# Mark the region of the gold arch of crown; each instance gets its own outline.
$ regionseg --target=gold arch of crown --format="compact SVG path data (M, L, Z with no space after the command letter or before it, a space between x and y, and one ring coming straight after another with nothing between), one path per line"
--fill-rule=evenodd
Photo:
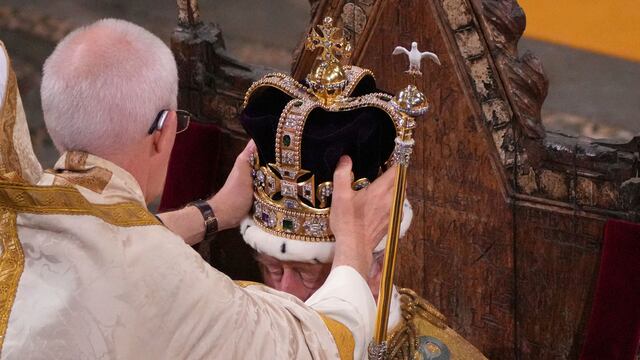
M326 182L316 185L314 175L301 167L302 134L309 114L315 109L320 108L329 112L343 112L365 107L373 107L384 111L393 122L396 131L403 120L401 113L391 104L392 96L382 93L372 93L357 97L346 97L330 105L323 104L310 94L305 87L287 75L281 74L270 74L252 85L245 96L245 107L253 93L264 87L277 88L293 98L287 104L281 113L278 123L275 145L276 162L271 164L260 164L258 156L254 157L254 221L261 229L278 236L291 239L313 242L334 242L329 226L329 215L328 200L332 192L332 182ZM349 95L359 80L371 72L355 67L348 67L349 71L357 81L348 84ZM353 183L354 190L368 186L368 179L359 179Z

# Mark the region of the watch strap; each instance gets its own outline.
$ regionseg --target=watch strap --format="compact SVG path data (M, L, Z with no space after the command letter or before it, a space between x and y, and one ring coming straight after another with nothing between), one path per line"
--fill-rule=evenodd
M195 206L201 213L203 217L205 226L205 231L204 238L206 239L211 236L218 232L218 222L217 218L213 209L206 200L197 200L191 203L191 205Z

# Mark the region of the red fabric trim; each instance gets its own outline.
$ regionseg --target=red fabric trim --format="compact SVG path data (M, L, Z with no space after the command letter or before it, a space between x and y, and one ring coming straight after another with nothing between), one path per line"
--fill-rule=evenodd
M179 208L192 201L209 197L212 193L216 170L219 166L221 131L216 125L191 122L188 129L184 132L177 135L171 156L164 190L158 212Z
M600 360L605 359L611 360L615 359L628 360L636 359L640 337L640 224L636 224L618 220L609 220L605 227L605 234L598 279L592 311L588 326L586 339L582 351L581 359L586 360L596 359Z

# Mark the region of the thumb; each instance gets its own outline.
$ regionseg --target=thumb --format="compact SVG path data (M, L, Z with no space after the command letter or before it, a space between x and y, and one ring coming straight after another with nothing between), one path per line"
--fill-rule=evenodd
M352 189L351 188L351 176L352 162L349 156L344 155L340 158L337 165L335 172L334 170L333 185L333 197L339 197L349 193Z
M238 156L236 160L236 162L241 162L248 163L250 157L252 153L254 153L256 148L255 144L253 140L250 140L247 144L243 150Z

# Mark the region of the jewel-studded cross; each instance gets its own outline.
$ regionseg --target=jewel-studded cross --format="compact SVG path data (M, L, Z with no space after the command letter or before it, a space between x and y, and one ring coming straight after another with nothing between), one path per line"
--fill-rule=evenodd
M323 20L323 24L316 27L320 30L320 34L315 27L307 38L306 45L306 49L313 50L319 48L323 49L319 59L325 61L337 60L339 58L349 58L351 55L351 44L344 38L343 33L339 28L333 26L333 20L331 17L327 17Z

